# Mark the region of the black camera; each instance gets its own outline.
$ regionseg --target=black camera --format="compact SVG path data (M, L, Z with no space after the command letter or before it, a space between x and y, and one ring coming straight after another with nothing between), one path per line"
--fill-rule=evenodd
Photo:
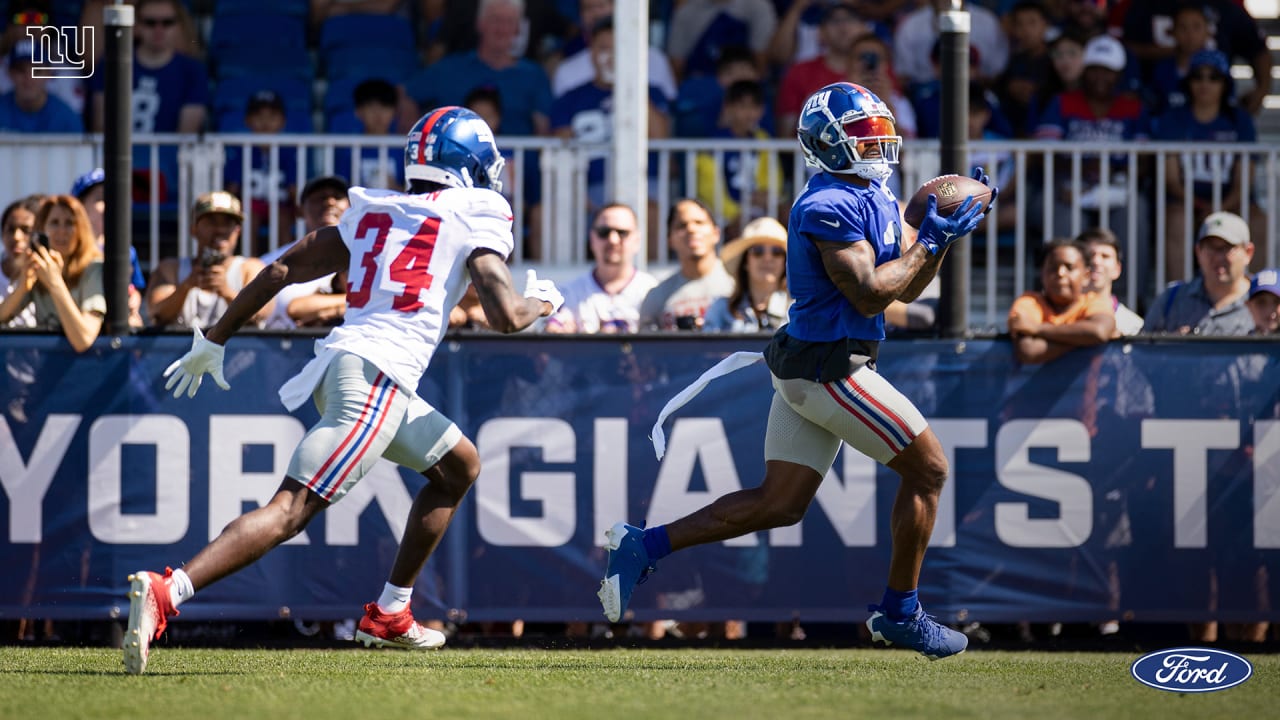
M880 61L880 54L873 52L864 52L859 55L859 59L863 66L867 72L873 72L878 68Z
M29 243L33 249L36 245L42 247L47 251L51 249L49 238L44 232L33 230L29 236Z
M213 248L205 248L201 253L198 259L200 265L203 269L207 269L221 263L226 259L226 255Z

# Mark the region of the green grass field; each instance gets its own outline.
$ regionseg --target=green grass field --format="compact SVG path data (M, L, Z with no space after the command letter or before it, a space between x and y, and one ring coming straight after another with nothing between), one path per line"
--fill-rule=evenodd
M1190 718L1271 716L1280 693L1279 656L1251 655L1256 674L1245 684L1225 691L1189 696L1143 687L1129 676L1129 665L1138 656L1121 653L974 652L932 664L910 652L863 650L447 650L422 654L359 650L232 650L168 649L162 646L153 653L146 676L125 676L118 651L104 648L0 648L0 719L84 718L146 720L210 718L328 720L438 718L532 718L629 720L633 718L1034 718Z

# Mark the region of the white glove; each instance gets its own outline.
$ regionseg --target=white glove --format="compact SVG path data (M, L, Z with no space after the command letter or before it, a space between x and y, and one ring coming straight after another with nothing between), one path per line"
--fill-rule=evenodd
M558 311L564 303L564 298L552 280L537 278L535 270L529 269L526 276L526 284L524 292L524 297L533 298L552 304L552 313Z
M216 384L224 390L229 390L229 383L224 379L223 368L224 347L206 339L198 327L194 331L191 350L181 358L170 365L163 374L168 380L165 386L166 391L177 386L172 395L177 399L186 390L189 397L194 397L200 386L205 373L209 373Z

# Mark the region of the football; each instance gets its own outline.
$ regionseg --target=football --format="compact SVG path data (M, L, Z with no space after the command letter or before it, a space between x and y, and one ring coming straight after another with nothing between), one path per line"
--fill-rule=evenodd
M937 199L937 211L940 216L950 216L971 194L982 204L984 211L990 199L991 189L983 183L968 176L952 174L937 177L922 184L910 199L903 214L906 223L918 229L923 221L928 207L928 196L933 193Z

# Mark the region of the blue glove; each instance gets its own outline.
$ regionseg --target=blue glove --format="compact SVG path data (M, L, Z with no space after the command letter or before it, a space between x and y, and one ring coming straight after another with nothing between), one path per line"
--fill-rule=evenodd
M985 217L984 209L981 203L970 196L948 217L944 218L937 215L937 201L935 195L929 195L925 218L922 222L917 239L931 254L936 255L956 240L971 233ZM988 208L998 197L998 188L991 186L990 180L981 167L976 167L973 178L992 188Z
M973 173L973 179L977 180L991 188L991 195L984 210L989 209L996 201L999 192L999 188L992 185L989 178L985 173L984 169L980 166L976 166Z

